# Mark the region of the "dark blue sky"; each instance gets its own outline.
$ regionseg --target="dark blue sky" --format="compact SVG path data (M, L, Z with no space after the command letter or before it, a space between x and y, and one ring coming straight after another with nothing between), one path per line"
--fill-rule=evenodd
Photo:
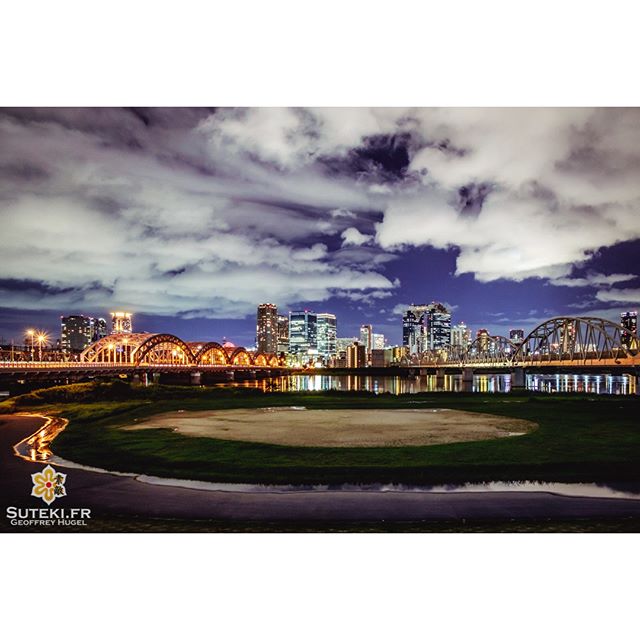
M281 312L301 307L337 313L339 336L355 336L361 323L370 323L393 343L400 342L402 306L439 300L452 307L454 321L505 335L512 326L528 330L552 315L598 315L614 319L640 302L640 222L640 109L248 109L6 109L0 112L0 226L2 233L0 284L0 337L17 340L29 325L58 335L60 314L106 315L115 308L133 311L135 330L172 332L186 339L227 339L249 346L254 340L256 304L275 301Z

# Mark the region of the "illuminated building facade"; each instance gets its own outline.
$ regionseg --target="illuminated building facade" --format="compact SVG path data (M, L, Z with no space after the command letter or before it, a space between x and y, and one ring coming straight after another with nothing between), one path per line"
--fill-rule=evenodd
M132 313L121 311L111 312L112 326L111 334L125 333L132 333Z
M423 322L424 314L426 310L426 306L412 305L404 312L402 322L403 342L403 346L407 348L410 354L416 354L420 351L424 333L424 326Z
M368 324L360 326L360 343L364 346L367 357L370 357L373 345L373 330L372 325Z
M269 303L259 304L257 311L256 340L257 351L265 353L274 353L277 351L278 337L278 322L277 305Z
M367 366L367 357L365 345L356 342L348 346L346 350L346 366L349 368L361 368Z
M411 305L403 315L403 346L407 347L411 355L423 352L445 348L451 343L451 314L443 304L436 302L426 305Z
M638 328L637 321L637 311L629 311L621 314L621 325L630 332L634 336L638 336L637 329ZM632 337L628 335L623 335L622 340L623 344L628 347L631 347Z
M384 334L374 333L372 339L372 350L380 350L385 349L385 338Z
M318 355L326 362L337 355L337 324L336 315L328 313L317 313L317 345Z
M511 329L509 334L509 338L511 342L512 342L516 345L522 344L524 340L524 331L521 329Z
M317 360L318 352L317 329L317 314L306 310L302 311L291 311L289 314L289 352L299 364L308 364L313 361Z
M425 323L426 344L423 345L423 351L428 351L441 349L449 346L451 338L451 314L443 304L435 302L428 306L425 315Z
M108 334L107 323L106 319L102 318L92 318L92 342L95 342L107 336Z
M285 315L277 315L277 353L289 353L289 318Z
M467 349L471 342L471 331L467 325L462 321L451 328L451 338L450 342L452 346L456 346Z
M60 343L63 353L80 352L91 344L93 335L93 319L89 317L80 315L61 316L61 336Z

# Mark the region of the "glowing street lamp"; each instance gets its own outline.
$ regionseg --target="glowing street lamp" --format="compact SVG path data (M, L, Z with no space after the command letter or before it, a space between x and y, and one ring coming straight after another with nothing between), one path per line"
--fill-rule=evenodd
M35 338L38 343L39 351L39 361L42 361L42 352L43 346L47 346L49 335L44 332L40 332L36 334Z

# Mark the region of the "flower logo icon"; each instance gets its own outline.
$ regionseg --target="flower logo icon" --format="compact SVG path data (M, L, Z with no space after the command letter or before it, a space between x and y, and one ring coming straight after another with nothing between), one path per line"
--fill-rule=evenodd
M64 486L66 479L66 474L59 473L48 464L42 471L31 475L34 484L31 495L35 497L42 498L45 503L49 505L58 497L66 496L66 490Z

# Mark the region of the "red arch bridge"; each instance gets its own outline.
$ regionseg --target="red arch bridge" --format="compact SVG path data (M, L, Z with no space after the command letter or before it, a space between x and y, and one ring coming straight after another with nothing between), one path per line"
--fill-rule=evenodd
M253 378L259 375L272 375L289 370L282 358L274 353L248 351L243 347L215 342L186 342L173 334L129 333L110 334L92 344L83 351L77 361L22 361L14 362L5 360L0 363L0 375L12 373L17 376L49 378L68 377L73 378L121 375L131 376L135 379L152 375L157 379L160 374L181 375L190 374L192 383L199 383L202 373L217 375L223 379L233 379L237 374L244 378Z

